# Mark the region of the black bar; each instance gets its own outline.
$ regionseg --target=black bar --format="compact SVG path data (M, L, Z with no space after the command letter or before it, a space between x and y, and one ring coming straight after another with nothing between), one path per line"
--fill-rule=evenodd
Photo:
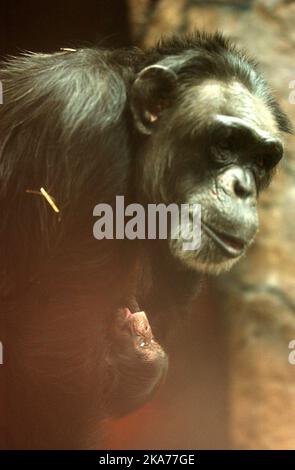
M295 453L291 451L233 451L180 450L127 451L122 451L4 451L0 452L0 466L11 463L22 468L26 465L36 464L38 469L44 462L47 468L54 465L83 465L83 468L97 468L103 466L119 466L123 468L136 468L141 465L175 466L176 465L187 466L222 465L227 463L236 465L244 464L249 465L253 464L268 465L276 464L283 468L285 464L291 464L295 462Z

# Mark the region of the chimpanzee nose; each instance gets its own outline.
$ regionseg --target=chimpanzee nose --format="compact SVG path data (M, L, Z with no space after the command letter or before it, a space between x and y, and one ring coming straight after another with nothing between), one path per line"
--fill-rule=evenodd
M252 179L249 172L242 172L242 170L240 175L236 175L236 179L234 179L233 185L233 189L236 196L242 199L246 199L250 196L254 195L254 187Z
M224 191L229 195L243 200L256 198L256 186L254 176L250 170L238 167L234 167L225 171L221 176L219 184Z

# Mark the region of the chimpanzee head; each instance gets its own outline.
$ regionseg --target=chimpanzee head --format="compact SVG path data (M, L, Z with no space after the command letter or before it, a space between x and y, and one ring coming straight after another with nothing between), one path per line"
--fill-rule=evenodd
M139 189L144 200L149 203L197 203L201 205L202 235L200 249L184 252L182 240L168 240L171 253L187 266L197 270L214 273L229 269L244 253L253 241L258 228L257 201L260 192L270 181L273 171L283 155L282 132L290 132L290 124L272 96L266 83L258 71L256 64L221 35L198 35L182 42L176 39L160 44L153 54L159 59L151 65L147 64L137 75L131 93L131 107L136 128L142 136L138 159ZM170 49L175 53L168 56Z
M111 352L108 360L112 367L113 381L112 389L109 399L109 405L108 410L111 416L122 416L141 406L153 396L163 382L166 376L168 367L168 357L160 345L155 339L145 312L144 311L133 313L128 308L118 309L113 327L114 339Z

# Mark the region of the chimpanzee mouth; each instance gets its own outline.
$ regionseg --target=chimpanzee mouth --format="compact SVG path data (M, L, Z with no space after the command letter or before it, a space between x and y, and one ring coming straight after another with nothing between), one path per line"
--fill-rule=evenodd
M202 227L205 233L221 248L222 248L225 253L230 257L237 257L242 255L245 250L247 244L244 240L220 231L210 226L202 221Z

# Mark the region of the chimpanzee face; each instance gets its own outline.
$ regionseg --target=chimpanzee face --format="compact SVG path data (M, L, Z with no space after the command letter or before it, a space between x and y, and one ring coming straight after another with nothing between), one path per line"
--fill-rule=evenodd
M182 238L169 240L170 252L187 266L197 270L214 273L229 269L242 256L253 241L258 228L257 200L259 192L270 182L273 171L283 154L283 147L277 122L272 110L261 98L254 95L241 83L234 78L225 82L210 78L195 83L191 80L182 83L176 80L175 87L169 101L162 98L157 107L154 103L140 115L135 99L135 120L141 133L148 134L140 150L140 185L146 201L151 202L201 204L201 244L197 250L183 250L183 242ZM171 89L174 77L165 70L160 69L155 72L163 76L167 83L166 90ZM193 217L190 217L190 230L193 231Z

